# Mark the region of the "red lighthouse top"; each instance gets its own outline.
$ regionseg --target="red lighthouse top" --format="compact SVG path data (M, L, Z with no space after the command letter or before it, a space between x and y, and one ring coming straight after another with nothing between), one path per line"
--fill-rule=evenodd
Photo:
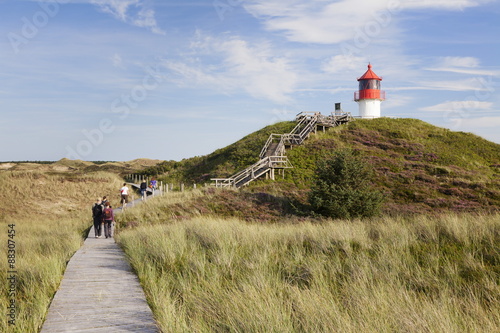
M381 78L371 70L372 66L371 64L368 64L368 69L359 79L358 77L358 81L363 80L368 80L373 79L377 80L382 81L382 78Z
M372 71L372 65L368 63L368 70L359 78L357 80L359 83L359 91L355 92L354 99L355 101L366 100L378 100L382 101L385 100L385 91L380 91L382 78L380 77Z

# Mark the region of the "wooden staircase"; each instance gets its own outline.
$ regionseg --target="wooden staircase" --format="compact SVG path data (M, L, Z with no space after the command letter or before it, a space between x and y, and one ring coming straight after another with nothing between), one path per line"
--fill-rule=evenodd
M217 187L232 187L239 188L264 175L273 180L275 179L275 170L282 170L293 167L285 155L287 149L297 145L301 145L309 136L312 132L316 132L318 127L324 129L334 127L347 123L353 119L350 113L333 114L329 116L325 116L318 112L302 112L297 115L295 120L297 124L291 132L287 134L271 134L259 155L259 161L245 169L228 178L212 178L213 185Z
M286 156L268 156L258 161L258 162L228 178L215 178L211 179L216 187L234 187L238 188L247 185L252 181L266 174L272 179L274 179L275 169L281 169L290 168L292 167Z

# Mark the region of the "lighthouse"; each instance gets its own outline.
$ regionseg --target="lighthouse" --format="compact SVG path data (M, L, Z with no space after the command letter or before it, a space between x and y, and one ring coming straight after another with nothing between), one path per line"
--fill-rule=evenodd
M380 89L382 78L376 75L372 70L372 65L368 63L368 69L361 77L357 79L359 83L359 90L355 92L354 99L359 105L359 118L379 118L381 113L380 110L381 103L385 98L385 91L381 91Z

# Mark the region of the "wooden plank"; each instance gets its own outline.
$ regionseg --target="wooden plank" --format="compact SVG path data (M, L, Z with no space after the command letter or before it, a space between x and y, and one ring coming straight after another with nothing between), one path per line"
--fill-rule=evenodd
M121 248L115 243L113 238L94 238L94 229L92 228L82 247L75 254L69 262L60 286L50 306L48 314L42 328L41 333L70 332L159 332L151 311L146 301L144 293Z

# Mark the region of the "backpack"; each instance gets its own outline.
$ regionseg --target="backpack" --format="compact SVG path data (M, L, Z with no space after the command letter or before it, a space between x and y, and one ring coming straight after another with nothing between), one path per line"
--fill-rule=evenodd
M112 210L108 208L104 210L104 219L107 220L112 220L113 218L112 214Z
M96 203L92 208L92 212L94 217L100 217L102 215L103 209L102 205Z

